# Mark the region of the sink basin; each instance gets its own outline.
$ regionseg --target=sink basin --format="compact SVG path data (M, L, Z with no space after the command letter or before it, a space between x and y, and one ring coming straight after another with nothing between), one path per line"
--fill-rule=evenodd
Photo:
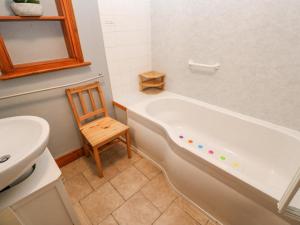
M41 118L32 116L18 116L20 117L15 117L0 119L0 191L6 187L14 181L29 169L35 162L39 156L43 153L46 148L48 142L49 136L49 125L47 121Z

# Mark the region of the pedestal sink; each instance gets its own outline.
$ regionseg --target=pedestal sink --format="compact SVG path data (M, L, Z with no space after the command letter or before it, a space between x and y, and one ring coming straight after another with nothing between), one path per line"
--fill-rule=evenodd
M29 168L33 166L38 157L45 151L48 142L49 136L49 125L47 121L41 118L32 116L20 116L18 117L13 117L2 119L0 119L0 190L5 188L25 173Z

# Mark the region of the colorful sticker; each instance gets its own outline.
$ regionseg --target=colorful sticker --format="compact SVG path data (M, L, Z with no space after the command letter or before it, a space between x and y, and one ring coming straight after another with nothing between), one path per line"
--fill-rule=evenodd
M226 159L226 157L224 156L220 156L220 160L225 161Z
M235 162L233 164L232 162L232 167L236 169L240 167L239 163Z
M238 162L234 162L232 163L231 164L232 168L236 169L240 168L240 164ZM219 155L219 157L218 159L221 161L228 161L226 160L230 161L230 157L228 160L227 157L223 155ZM191 145L195 147L194 148L200 149L200 150L204 149L204 145L200 144L196 145ZM218 153L213 150L211 149L207 151L207 154L212 155L217 155L219 154L215 154ZM187 141L190 145L191 144L195 142L191 139L187 139ZM185 139L184 135L179 135L180 140L181 139Z
M204 147L204 146L200 144L199 146L198 144L198 148L201 149Z

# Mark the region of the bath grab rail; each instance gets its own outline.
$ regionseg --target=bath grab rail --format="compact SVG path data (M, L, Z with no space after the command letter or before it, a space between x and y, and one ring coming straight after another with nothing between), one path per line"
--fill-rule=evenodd
M102 74L100 74L95 77L90 78L76 82L71 83L63 85L56 86L42 89L40 89L32 91L24 92L16 94L9 95L0 97L0 100L2 100L17 97L31 94L36 93L47 91L51 90L58 89L62 88L79 84L104 77Z
M278 203L278 209L279 213L284 214L289 217L295 220L300 221L300 209L296 208L292 206L289 206L292 201L295 197L300 188L300 167L289 185L283 196L279 202Z
M199 67L211 69L219 70L220 66L220 64L218 63L210 65L206 64L202 64L194 62L193 60L189 60L188 65L191 67Z

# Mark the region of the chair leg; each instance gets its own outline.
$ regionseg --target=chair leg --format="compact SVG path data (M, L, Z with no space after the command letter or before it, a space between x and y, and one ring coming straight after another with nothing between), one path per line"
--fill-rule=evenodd
M85 143L87 142L83 143L83 147L84 155L87 157L89 157L90 153L89 151L89 147L87 143Z
M98 172L99 177L103 178L101 177L103 177L103 172L102 165L100 157L100 152L99 154L98 149L97 147L93 147L93 149L94 159L95 159Z
M82 134L83 141L83 145L84 155L87 157L89 157L89 153L90 155L89 150L89 145L87 141L83 135Z
M131 150L130 145L131 147L130 137L130 133L128 129L125 134L126 138L126 142L128 155L128 158L131 158L132 157Z

